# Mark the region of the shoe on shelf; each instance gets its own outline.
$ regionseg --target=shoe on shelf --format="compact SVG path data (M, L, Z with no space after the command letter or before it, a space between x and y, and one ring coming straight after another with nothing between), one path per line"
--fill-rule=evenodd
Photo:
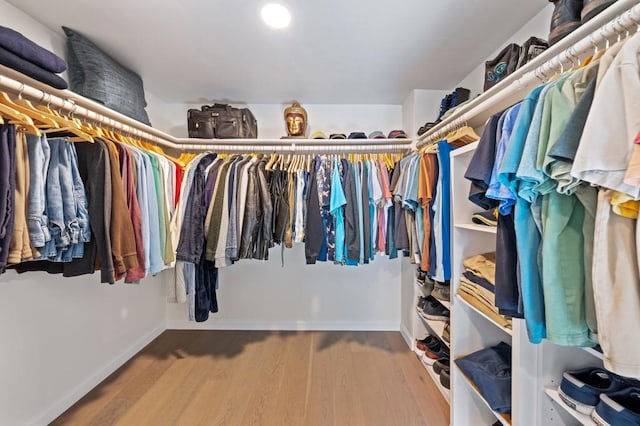
M602 368L596 367L582 368L584 369L565 371L559 389L559 395L563 402L573 409L583 414L590 415L595 407L600 401L600 395L617 392L626 387L636 385L640 385L640 382L624 378Z
M418 300L416 307L417 312L422 316L424 312L424 306L427 302L427 297L430 297L428 296L420 296L419 295Z
M420 315L424 318L429 320L440 321L445 321L449 320L450 315L450 311L445 307L436 299L432 296L427 296L425 297L421 297L417 308ZM421 300L422 304L419 304Z
M583 7L581 13L581 23L584 24L585 23L616 2L616 0L583 0Z
M424 126L420 127L417 133L418 135L419 136L420 136L428 131L435 126L439 122L426 122Z
M442 335L442 339L447 343L450 344L450 323L448 320L445 324Z
M436 281L434 285L433 291L431 293L432 296L441 301L450 302L450 281L442 282L438 282Z
M473 223L485 225L490 226L497 226L498 210L497 208L490 210L474 213L471 218Z
M553 3L555 6L552 16L548 40L550 46L556 43L578 28L581 24L581 13L583 6L583 0L548 0Z
M416 340L416 350L420 356L424 356L425 351L430 348L434 349L434 350L438 348L440 343L439 339L435 336L427 335L424 339Z
M424 352L424 356L422 358L427 364L432 365L438 360L445 358L449 358L449 350L446 345L438 340L437 343L431 346L427 346Z
M435 361L433 365L433 369L436 374L440 374L443 370L449 370L450 368L450 362L449 358L442 358L436 361Z
M618 392L600 395L600 400L591 415L595 423L599 425L640 425L640 388L636 387L629 387Z
M443 370L440 375L440 382L444 388L449 389L450 389L450 371L448 370Z
M417 267L416 271L416 275L415 280L416 278L416 284L421 287L424 287L427 274L426 271L421 270L421 268Z

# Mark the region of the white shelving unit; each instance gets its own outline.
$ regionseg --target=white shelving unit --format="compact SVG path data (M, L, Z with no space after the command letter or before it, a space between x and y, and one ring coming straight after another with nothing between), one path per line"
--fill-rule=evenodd
M465 379L468 388L472 390L474 395L482 402L502 425L509 426L512 424L511 415L499 413L491 409L488 402L486 400L481 394L479 390L473 382L461 372L457 366L453 368Z
M504 327L498 323L492 318L483 312L467 302L468 301L457 295L455 297L457 298L459 303L464 304L467 308L476 312L479 316L483 318L508 335L511 336L513 335L513 331L506 327Z
M576 420L582 425L587 426L597 426L590 416L581 413L571 408L564 403L560 397L557 389L545 388L545 393L557 406Z
M464 269L463 260L473 255L495 251L496 239L496 228L471 223L472 213L482 210L468 200L469 182L464 177L467 167L478 145L477 142L457 149L451 153L452 211L453 234L452 267L451 289L455 307L452 312L451 327L451 359L456 359L503 341L513 346L516 337L513 331L498 324L490 317L474 307L456 293L460 285L460 277ZM476 387L456 366L452 371L452 407L451 420L453 425L480 424L477 419L481 418L488 424L494 423L496 419L505 425L512 425L511 417L493 412Z
M441 321L431 320L426 318L418 314L418 315L427 326L433 334L437 336L449 349L451 345L442 338L443 334L445 325L445 321Z
M514 319L510 331L456 295L463 269L463 260L473 255L495 251L497 228L472 223L471 216L480 209L468 200L469 182L463 176L479 143L475 143L456 149L451 153L452 259L451 359L453 360L503 341L511 345L512 379L512 412L510 418L494 413L472 384L456 366L451 368L451 425L456 426L492 424L498 419L502 424L524 426L594 424L590 418L572 410L561 401L556 390L565 371L590 366L602 366L603 354L592 348L564 347L545 341L538 345L530 344L523 319ZM601 27L613 38L622 20L632 27L630 14L622 15L633 7L633 17L640 13L637 0L619 0L602 13L541 55L522 69L517 71L493 88L475 99L419 138L418 144L434 142L463 123L473 126L477 134L482 134L484 124L490 116L518 102L539 83L533 70L540 65L550 63L549 69L559 68L562 61L566 66L570 56L565 49L573 45L572 55L588 56L595 40L602 40Z
M439 375L435 373L432 366L425 362L421 356L417 352L416 355L420 361L430 377L434 382L439 391L447 402L450 404L450 390L445 388L441 383Z
M472 223L461 223L457 224L454 224L454 228L487 233L492 234L497 234L497 227L494 227L483 225Z

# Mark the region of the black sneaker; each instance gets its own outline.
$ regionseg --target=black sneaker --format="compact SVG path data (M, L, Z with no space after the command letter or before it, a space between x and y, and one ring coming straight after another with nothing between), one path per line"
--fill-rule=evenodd
M430 349L433 350L438 350L439 346L441 343L439 339L435 336L427 335L424 339L416 340L416 348L420 355L424 355L425 352Z
M548 0L556 5L553 13L550 27L549 40L549 44L550 46L556 43L578 28L581 24L581 13L583 6L583 0Z
M583 24L591 19L607 8L611 5L617 1L615 0L583 0L583 7L581 13L581 20L582 24Z
M427 347L422 358L427 364L432 365L439 360L450 357L449 349L442 342L438 341L435 345Z
M443 370L440 375L440 382L444 388L449 389L450 389L450 371L448 370Z
M419 136L420 136L428 131L432 128L437 124L439 123L435 122L426 122L424 126L420 127L417 133L418 135Z
M450 362L449 358L442 358L433 363L433 369L436 374L439 374L444 370L450 369Z
M423 317L430 320L441 321L448 321L450 316L450 311L445 307L436 299L432 296L425 297L420 297L422 303L418 305L418 313Z
M490 226L497 226L497 220L498 212L497 208L490 210L474 213L471 218L473 223L485 225Z

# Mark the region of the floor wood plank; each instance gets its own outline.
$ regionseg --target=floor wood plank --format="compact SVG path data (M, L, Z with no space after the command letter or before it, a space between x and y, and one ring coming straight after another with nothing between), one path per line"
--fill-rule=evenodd
M419 361L408 348L399 332L312 332L171 330L165 332L53 422L54 425L280 425L417 425L440 426L449 424L449 408Z

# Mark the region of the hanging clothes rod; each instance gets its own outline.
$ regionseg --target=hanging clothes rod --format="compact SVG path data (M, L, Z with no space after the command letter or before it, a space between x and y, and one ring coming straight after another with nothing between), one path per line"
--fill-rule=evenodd
M569 69L577 60L590 54L596 47L617 36L636 31L640 26L640 0L619 0L590 21L553 46L491 89L476 98L419 138L416 147L418 149L442 140L451 132L470 123L474 127L482 124L491 115L500 111L521 99L531 90L552 75L564 69ZM478 117L483 117L482 122L478 122ZM560 52L552 56L554 52Z
M287 145L269 145L255 144L253 145L230 145L226 144L212 145L207 145L207 150L214 152L253 153L271 153L275 152L288 153L332 154L337 153L344 154L348 153L361 154L389 153L396 152L406 152L410 147L410 143L402 145L394 144L381 144L373 146L363 145L332 145L328 144L311 146L291 144ZM185 144L180 146L182 150L191 150L202 151L202 145Z
M394 152L408 150L412 143L412 139L353 139L337 140L303 139L195 139L177 138L139 122L68 90L57 90L4 66L0 66L0 90L8 91L30 99L35 102L65 111L71 115L135 137L165 148L183 150L233 152L272 152L276 151L287 152Z

